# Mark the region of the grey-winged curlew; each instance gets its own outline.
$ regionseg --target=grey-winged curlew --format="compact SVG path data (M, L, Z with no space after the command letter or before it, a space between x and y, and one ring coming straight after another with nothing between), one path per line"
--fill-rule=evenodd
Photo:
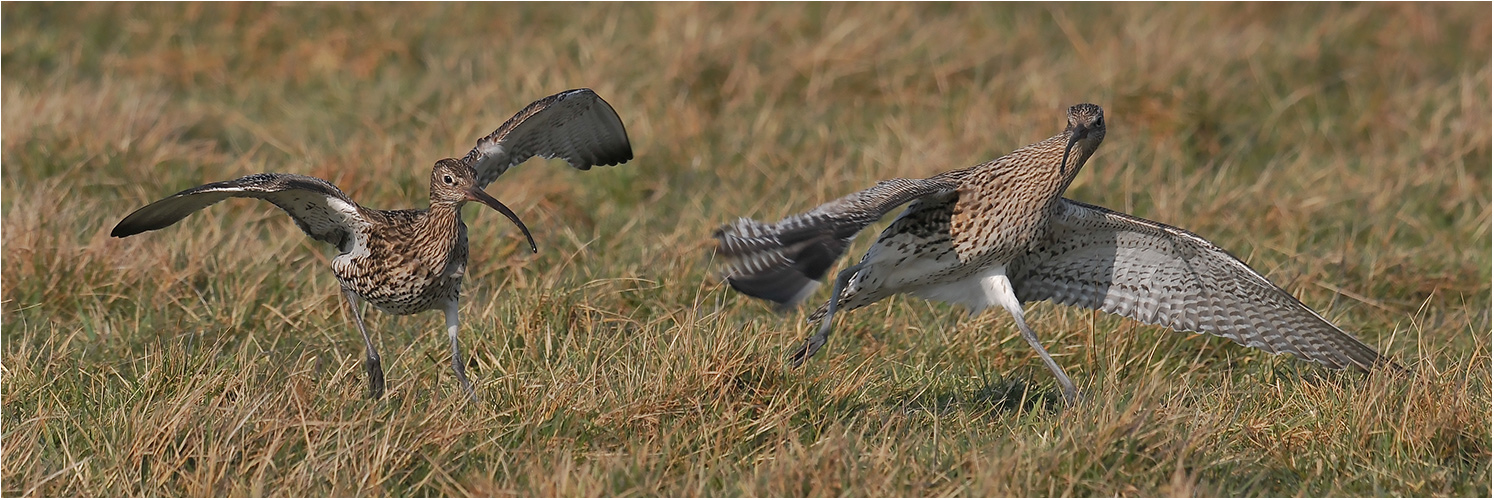
M170 226L196 211L231 197L266 199L288 213L308 236L336 246L340 253L332 261L332 267L365 345L370 398L380 399L385 388L382 364L356 304L358 297L391 314L406 315L437 309L444 311L454 371L467 397L475 399L475 392L466 374L458 340L458 301L468 256L467 230L459 211L466 201L478 201L506 215L525 234L532 251L537 251L533 238L517 215L482 189L508 169L535 156L561 158L577 169L588 170L593 166L623 164L634 157L622 122L612 107L589 89L577 89L549 96L530 104L477 144L463 159L440 159L431 170L429 209L381 210L362 207L327 180L292 174L265 173L194 187L136 210L114 227L111 236L123 237Z
M1186 230L1063 198L1062 194L1101 143L1106 132L1102 108L1081 103L1068 109L1067 126L1061 133L987 163L922 179L892 179L771 224L744 218L716 230L717 253L729 259L723 275L735 290L788 307L805 300L858 232L901 205L912 203L885 229L859 262L841 271L834 280L830 299L808 319L822 324L792 358L796 366L817 353L826 342L836 310L852 310L900 293L966 306L974 314L998 305L1012 315L1020 332L1058 380L1066 402L1072 403L1078 395L1073 383L1045 349L1023 318L1023 303L1046 300L1119 314L1149 324L1216 335L1273 353L1288 353L1333 369L1352 367L1367 371L1376 364L1396 365L1351 335L1339 329L1223 249Z

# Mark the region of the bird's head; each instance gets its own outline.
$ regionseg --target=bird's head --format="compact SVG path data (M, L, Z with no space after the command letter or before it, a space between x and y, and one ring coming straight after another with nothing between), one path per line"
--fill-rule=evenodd
M481 189L477 184L475 170L464 160L448 158L438 161L433 168L431 180L430 195L432 208L439 204L451 204L459 207L467 201L474 201L484 204L508 217L523 233L529 242L532 251L537 252L537 247L528 228L513 211Z
M1060 175L1064 175L1067 170L1070 153L1077 146L1081 154L1077 155L1075 169L1095 151L1104 137L1106 130L1102 108L1098 105L1087 103L1082 103L1070 107L1067 115L1067 127L1064 131L1069 135L1060 167Z

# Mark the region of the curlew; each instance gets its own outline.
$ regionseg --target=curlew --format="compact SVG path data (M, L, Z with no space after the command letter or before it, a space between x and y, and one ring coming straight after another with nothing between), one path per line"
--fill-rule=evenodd
M380 358L359 312L357 300L361 298L384 312L401 316L437 309L444 311L454 371L463 391L473 400L476 394L466 373L458 339L458 301L468 256L467 228L459 213L465 202L476 201L503 213L523 232L532 251L538 251L529 230L511 210L482 189L510 168L535 156L561 158L577 169L588 170L593 166L623 164L634 157L622 122L611 106L588 88L562 92L533 102L483 139L463 159L439 159L431 170L429 209L383 210L361 207L329 181L295 174L263 173L191 188L136 210L114 227L111 236L122 237L164 228L209 205L233 197L265 199L288 213L309 237L334 245L339 252L331 265L365 345L370 399L382 398L385 383Z
M1073 383L1024 321L1023 303L1045 300L1118 314L1148 324L1219 336L1272 353L1287 353L1337 370L1352 367L1366 371L1377 364L1396 365L1367 345L1332 324L1223 249L1186 230L1061 197L1063 193L1101 143L1106 130L1101 107L1082 103L1068 109L1067 126L1061 133L984 164L921 179L891 179L770 225L745 218L717 229L717 253L729 260L722 275L735 290L788 308L806 299L859 231L901 205L912 203L885 229L858 263L843 269L834 280L830 299L808 318L822 325L791 358L796 367L817 353L828 339L835 311L857 309L898 293L967 306L972 315L997 305L1011 314L1019 331L1057 379L1067 404L1078 397Z

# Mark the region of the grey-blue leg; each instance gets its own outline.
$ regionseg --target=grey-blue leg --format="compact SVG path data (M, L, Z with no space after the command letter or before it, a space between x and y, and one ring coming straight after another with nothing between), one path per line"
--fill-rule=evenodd
M458 341L459 322L458 317L458 300L454 299L449 301L445 309L445 315L448 334L450 342L452 358L452 367L464 391L472 401L476 401L475 391L465 372L465 365Z
M791 358L792 366L799 367L809 358L815 355L826 343L831 329L833 318L842 294L849 281L856 273L862 269L863 264L858 264L845 269L838 274L833 284L831 297L828 303L827 310L822 320L820 327Z
M380 358L371 340L357 306L357 295L349 289L342 289L355 323L365 342L366 352L365 364L369 385L369 399L381 399L385 389L385 381Z
M1023 338L1037 352L1044 363L1056 378L1061 388L1064 400L1067 405L1072 405L1077 401L1078 395L1075 385L1042 345L1034 332L1026 325L1021 302L1016 296L1010 280L1006 274L1005 268L1002 266L997 268L995 273L982 280L982 284L990 298L1009 312L1012 316Z

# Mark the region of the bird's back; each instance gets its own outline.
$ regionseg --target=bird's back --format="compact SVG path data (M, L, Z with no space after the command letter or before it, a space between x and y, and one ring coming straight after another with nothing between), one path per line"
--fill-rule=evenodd
M923 198L910 205L881 233L861 261L861 269L848 284L839 307L849 311L902 292L932 300L964 305L976 312L987 307L983 293L969 287L977 285L965 282L996 266L1004 266L1027 251L1042 238L1051 212L1061 190L1054 187L1062 181L1034 164L1050 155L1056 165L1062 145L1050 140L1033 144L987 163L941 175L959 179L962 187L949 194ZM817 320L826 307L822 306L810 319Z

